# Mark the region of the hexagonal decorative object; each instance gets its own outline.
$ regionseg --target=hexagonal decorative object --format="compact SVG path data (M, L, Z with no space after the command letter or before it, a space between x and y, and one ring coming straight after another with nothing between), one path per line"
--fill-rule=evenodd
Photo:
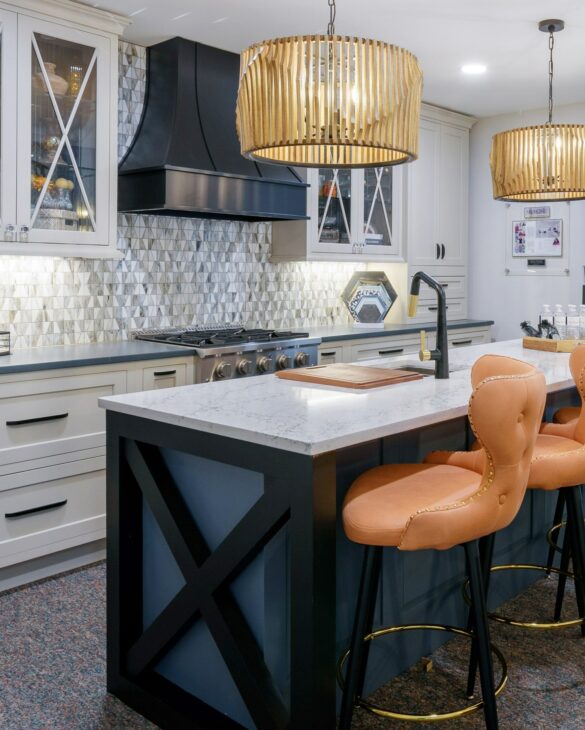
M384 272L368 271L357 271L352 276L341 296L350 313L354 320L355 326L384 327L384 320L397 298L397 294Z

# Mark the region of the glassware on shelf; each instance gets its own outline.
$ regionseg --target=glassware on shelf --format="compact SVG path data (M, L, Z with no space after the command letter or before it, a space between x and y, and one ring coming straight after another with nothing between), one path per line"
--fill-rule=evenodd
M37 229L64 231L81 230L91 232L96 230L97 160L97 85L98 53L95 47L36 32L31 46L32 74L31 82L34 92L31 105L31 173L30 226L32 233Z
M78 65L71 65L69 75L69 95L76 96L80 90L83 78L83 68Z
M44 61L44 67L52 90L55 96L63 96L66 94L70 84L63 78L56 73L56 64L48 61ZM38 71L35 75L33 82L34 87L39 91L46 92L47 88L44 76L42 71Z

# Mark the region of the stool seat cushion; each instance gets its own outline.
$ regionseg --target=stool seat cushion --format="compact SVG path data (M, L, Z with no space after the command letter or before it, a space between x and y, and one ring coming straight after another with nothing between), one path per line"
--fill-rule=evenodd
M563 424L575 421L577 421L580 415L581 409L580 407L563 407L556 411L553 417L553 421L556 423Z
M367 545L405 547L404 539L415 517L424 513L441 512L441 520L435 519L432 531L428 531L422 540L418 536L416 549L433 548L444 549L464 541L453 535L454 512L477 494L482 480L481 474L449 465L415 464L392 464L373 468L361 475L353 484L346 496L343 509L343 519L345 532L352 541Z
M547 433L540 433L536 438L528 479L528 487L533 488L551 490L569 486L577 486L585 482L585 446L579 442L573 439ZM425 457L425 463L441 464L447 464L472 470L479 474L483 473L485 466L485 451L476 440L469 452L461 451L456 452L440 451L432 452ZM553 426L557 429L562 429L563 425L545 424L549 427Z
M581 443L569 438L541 433L537 437L530 469L528 487L550 490L566 487L577 486L585 482L585 446Z

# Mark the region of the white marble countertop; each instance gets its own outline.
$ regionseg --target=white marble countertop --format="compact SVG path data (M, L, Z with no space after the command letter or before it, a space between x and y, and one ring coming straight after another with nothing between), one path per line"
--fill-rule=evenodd
M428 377L402 384L364 390L315 385L280 379L273 375L134 393L100 399L100 405L110 410L299 453L315 455L466 415L470 391L470 367L477 358L486 353L509 355L529 362L543 369L550 392L571 387L573 383L568 364L569 355L522 349L521 339L449 350L450 366L456 370L447 381ZM379 367L400 367L399 362L422 365L410 355L398 358L369 360L368 365Z

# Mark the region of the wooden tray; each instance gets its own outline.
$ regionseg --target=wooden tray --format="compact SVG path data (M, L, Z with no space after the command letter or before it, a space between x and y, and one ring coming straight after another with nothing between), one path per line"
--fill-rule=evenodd
M422 379L423 375L404 370L351 365L337 363L339 364L320 365L304 368L280 371L276 373L279 378L332 386L338 386L359 389L365 389Z
M534 337L523 337L523 347L527 349L531 349L544 351L568 353L573 351L578 345L585 345L585 340L577 339L549 339Z

